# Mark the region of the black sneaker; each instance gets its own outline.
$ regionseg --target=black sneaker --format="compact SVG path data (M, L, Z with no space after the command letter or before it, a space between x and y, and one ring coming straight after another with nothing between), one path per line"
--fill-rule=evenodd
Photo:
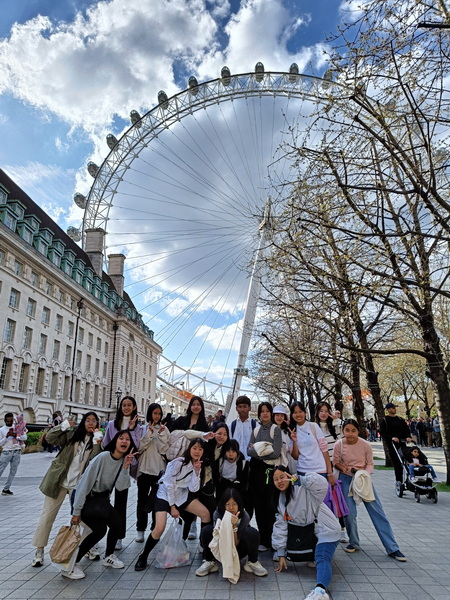
M345 553L346 552L349 553L353 553L359 550L359 548L354 546L350 544L344 548Z
M4 489L3 488L2 495L6 496L13 495L14 495L12 491Z
M387 555L390 557L401 562L406 562L407 560L407 558L398 550Z

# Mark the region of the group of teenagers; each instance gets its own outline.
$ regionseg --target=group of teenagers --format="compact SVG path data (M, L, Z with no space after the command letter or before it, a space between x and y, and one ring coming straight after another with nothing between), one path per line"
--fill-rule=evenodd
M147 408L146 425L139 425L135 399L127 395L120 402L115 419L108 422L104 435L100 432L98 416L92 411L85 413L79 424L67 419L47 433L47 441L62 448L40 484L45 499L32 544L37 548L32 565L38 567L44 564L44 553L54 521L66 496L70 499L73 526L83 522L86 527L73 567L60 573L65 577L78 580L86 576L80 565L83 558L100 560L97 544L107 534L104 567L123 568L124 564L115 553L121 550L126 531L128 492L133 476L137 481L136 542L145 544L134 566L136 572L147 569L149 554L157 545L165 530L168 516L184 521L184 539L196 537L196 521L200 519L200 542L204 561L195 573L199 577L218 571L221 562L224 575L234 584L238 581L242 561L244 570L261 577L268 573L259 560L259 552L272 551L277 573L287 569L292 535L306 526L312 526L315 544L309 566L316 568L316 586L307 596L307 600L327 600L332 573L332 558L340 541L347 543L346 552L357 552L360 546L357 522L357 503L363 502L387 554L396 560L405 561L371 480L373 458L370 444L359 436L358 424L354 419L341 420L326 401L316 405L315 421L308 421L305 406L297 401L289 408L264 402L258 405L258 421L250 418L251 400L244 395L236 399L237 419L229 425L219 421L212 432L207 423L203 401L197 395L191 398L185 416L175 419L168 427L163 424L162 406L154 402ZM349 513L339 520L324 500L336 486L341 489ZM103 505L101 519L93 508ZM257 529L250 524L254 515ZM114 505L109 499L114 490Z

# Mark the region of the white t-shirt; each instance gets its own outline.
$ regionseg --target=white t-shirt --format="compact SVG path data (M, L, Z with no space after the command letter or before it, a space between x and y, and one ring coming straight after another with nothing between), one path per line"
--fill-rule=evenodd
M252 431L252 427L251 418L249 418L245 421L243 423L239 417L236 421L236 426L233 434L232 435L230 426L230 437L238 441L240 450L243 454L245 456L246 460L250 460L250 458L247 454L247 450L251 435Z
M327 472L327 468L323 454L319 446L318 440L325 437L323 432L319 426L315 423L306 421L301 427L297 425L296 429L297 441L297 445L299 452L299 456L297 462L297 471L300 473L322 473ZM317 435L315 437L312 431L313 426Z

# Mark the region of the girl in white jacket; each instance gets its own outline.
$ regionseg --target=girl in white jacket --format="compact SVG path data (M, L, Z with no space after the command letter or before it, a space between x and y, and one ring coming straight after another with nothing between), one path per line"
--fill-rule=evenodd
M200 437L191 441L184 454L170 462L167 466L166 471L160 482L154 507L155 517L155 526L147 539L144 550L139 557L135 565L135 571L143 571L147 566L148 555L158 542L165 529L168 514L177 519L181 516L179 511L184 510L200 518L202 526L210 522L210 511L194 496L200 488L204 473L203 458L206 444Z
M322 475L311 473L299 477L290 475L285 467L281 466L275 468L273 478L274 485L280 492L276 517L272 535L272 544L279 558L279 564L275 572L282 572L283 569L287 569L287 561L286 557L288 534L288 524L305 526L316 521L315 532L317 543L314 556L316 564L316 573L317 581L315 589L310 592L305 600L330 600L326 590L331 580L332 572L331 562L340 537L340 526L338 520L332 512L323 502L328 489L327 481Z

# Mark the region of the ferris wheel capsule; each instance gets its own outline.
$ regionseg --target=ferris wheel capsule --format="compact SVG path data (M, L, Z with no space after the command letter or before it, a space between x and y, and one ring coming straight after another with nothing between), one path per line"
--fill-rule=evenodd
M90 175L94 178L95 178L99 170L99 167L92 161L90 161L87 166L87 169Z
M261 82L263 80L264 76L264 66L262 62L258 62L255 66L255 73L256 77L255 77L257 82Z
M132 110L130 113L130 118L132 125L136 125L138 127L142 126L141 125L141 117L137 110Z
M289 70L289 80L291 83L295 83L297 81L299 73L299 68L297 64L296 63L292 63Z
M231 74L230 69L226 66L224 66L221 71L221 76L223 85L227 86L230 84Z
M86 198L83 194L79 193L75 193L73 199L76 205L80 208L84 210L87 206L87 202Z
M169 105L167 93L166 95L165 91L162 90L158 92L158 97L157 95L158 100L158 104L165 110L167 109Z
M188 81L189 90L192 95L197 95L199 90L198 89L198 83L197 79L193 76L191 76Z
M117 145L118 141L116 137L112 134L108 134L106 137L107 144L108 146L111 150Z
M327 88L328 88L333 78L333 74L331 70L329 69L324 73L323 78L323 80L322 87L326 89Z
M69 226L67 229L67 234L73 241L77 242L81 241L82 238L81 231L77 228L73 226Z

